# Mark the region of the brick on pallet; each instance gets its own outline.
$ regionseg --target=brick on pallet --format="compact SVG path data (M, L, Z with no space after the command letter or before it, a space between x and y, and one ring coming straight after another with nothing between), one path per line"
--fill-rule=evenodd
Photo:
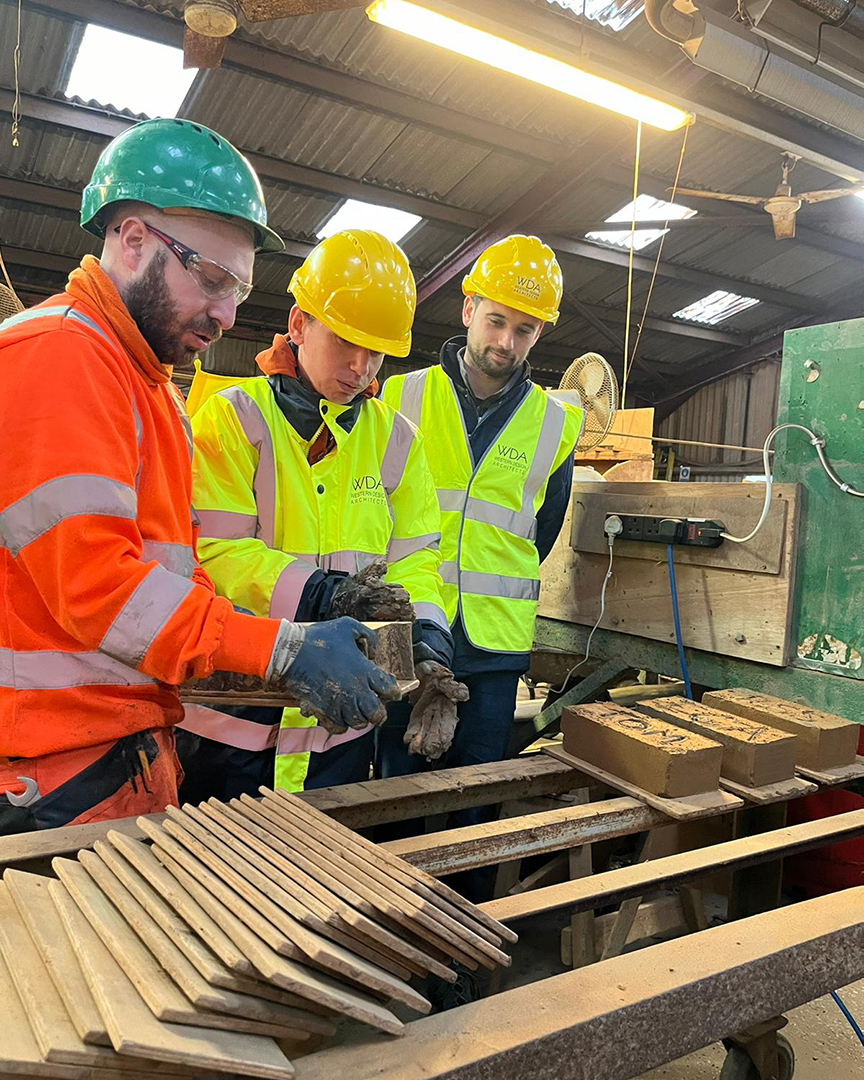
M801 766L819 771L854 764L860 731L859 725L843 718L776 697L741 688L707 692L703 697L703 704L798 735L796 763Z
M718 789L723 750L718 743L665 722L647 716L633 709L602 703L573 707L564 710L561 723L565 751L658 796L676 799Z
M779 731L771 726L728 713L687 699L670 697L665 699L638 701L635 706L639 711L720 743L723 747L722 776L733 782L752 787L774 784L794 777L797 740L797 735Z

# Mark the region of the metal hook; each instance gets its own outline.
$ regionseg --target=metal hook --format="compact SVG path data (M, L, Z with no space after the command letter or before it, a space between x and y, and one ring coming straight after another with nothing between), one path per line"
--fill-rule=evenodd
M12 805L20 807L25 807L37 801L41 796L39 790L38 783L30 777L18 776L17 780L24 784L25 790L22 794L18 795L11 792L6 792L6 798Z

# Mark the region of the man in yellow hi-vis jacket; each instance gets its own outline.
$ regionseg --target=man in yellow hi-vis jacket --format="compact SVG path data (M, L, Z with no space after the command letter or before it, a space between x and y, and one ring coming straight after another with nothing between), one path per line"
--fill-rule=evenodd
M265 376L236 381L214 394L208 384L226 382L199 372L188 396L195 443L193 498L201 523L199 554L218 591L243 610L301 621L318 621L349 613L371 620L389 611L415 616L415 659L447 675L453 644L443 609L439 563L440 517L433 483L417 429L375 395L383 355L407 355L416 297L414 280L403 251L378 233L357 230L334 234L320 243L294 275L288 289L295 299L285 336L277 335L271 348L256 358ZM214 795L226 797L269 783L292 791L368 779L373 750L372 732L368 725L333 735L295 709L234 708L230 714L188 705L177 743L187 779L181 795L193 802ZM384 580L368 580L370 564L386 561Z
M441 566L445 613L454 633L454 672L470 689L470 700L460 707L454 743L442 762L449 767L494 762L507 756L519 675L528 670L539 591L539 566L552 547L561 528L571 488L574 447L583 423L582 410L560 405L531 380L527 358L545 323L555 323L562 292L561 270L553 251L536 237L517 235L503 239L482 253L463 282L465 336L444 343L439 365L387 379L382 398L421 428L442 514ZM389 706L390 719L377 731L376 773L387 778L424 769L423 758L407 756L403 741L408 719L399 703ZM487 821L491 808L473 808L450 815L449 828ZM465 881L459 885L475 900L482 899L482 890Z

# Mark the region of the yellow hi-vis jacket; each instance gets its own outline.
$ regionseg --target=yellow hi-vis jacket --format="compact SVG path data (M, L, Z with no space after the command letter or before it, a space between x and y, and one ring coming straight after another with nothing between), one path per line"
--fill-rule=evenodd
M336 420L349 407L323 400L318 404L322 423L331 431L337 447L313 465L306 458L311 443L300 437L282 413L266 377L252 377L205 398L194 385L192 426L194 435L193 500L201 525L197 551L219 594L255 614L293 620L307 580L319 569L356 572L381 555L388 561L386 580L401 583L411 597L418 618L429 619L446 628L439 572L440 514L419 431L389 406L373 397L364 401L349 433ZM268 742L277 747L275 784L288 790L302 790L311 751L321 752L334 744L364 734L368 727L333 736L294 709L285 709L278 736L274 729ZM208 710L187 706L183 727L205 737L250 749L262 748L261 725ZM224 382L204 373L203 378L218 386Z
M535 542L537 513L543 503L550 475L572 454L583 423L583 410L558 403L534 384L480 461L475 462L454 385L440 365L387 379L381 396L421 429L442 512L441 575L444 582L444 609L451 626L459 613L468 641L479 650L522 653L531 650L539 593L539 558Z

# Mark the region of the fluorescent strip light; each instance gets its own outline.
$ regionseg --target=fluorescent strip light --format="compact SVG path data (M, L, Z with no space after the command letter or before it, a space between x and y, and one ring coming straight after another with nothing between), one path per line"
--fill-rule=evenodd
M66 97L75 97L154 118L176 116L197 73L194 69L183 69L183 50L91 24L87 24L65 90Z
M422 218L418 215L401 210L351 199L347 199L316 233L319 240L330 236L334 233L348 229L359 229L372 230L380 233L395 243L399 242Z
M724 291L718 290L674 313L673 317L711 325L716 324L759 303L756 299Z
M691 115L677 108L575 67L406 0L376 0L365 10L370 20L488 65L522 77L587 102L667 131L673 131L691 122Z
M643 194L638 194L634 204L633 200L605 219L606 223L631 223L634 219L638 222L663 222L690 218L696 215L697 211L678 203L671 203ZM626 249L639 250L658 240L670 230L664 228L637 229L633 232L618 230L611 231L593 230L586 233L586 238Z

